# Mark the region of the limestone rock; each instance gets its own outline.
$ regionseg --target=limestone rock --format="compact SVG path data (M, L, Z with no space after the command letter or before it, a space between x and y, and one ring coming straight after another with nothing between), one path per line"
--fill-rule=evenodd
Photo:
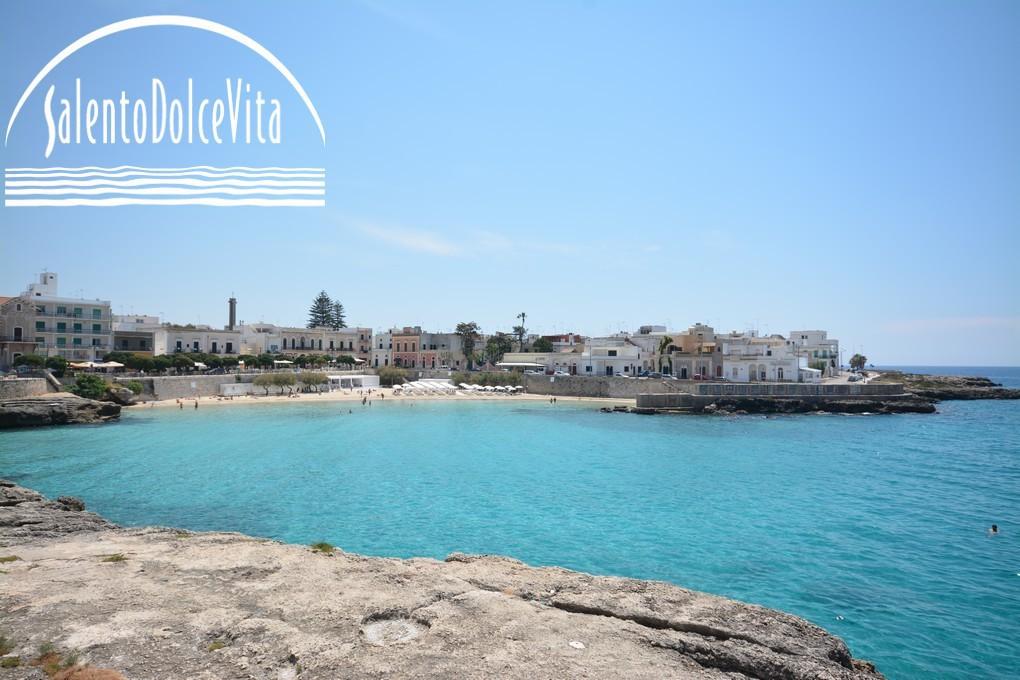
M98 515L85 511L85 504L77 498L61 497L55 501L50 501L37 492L17 485L10 481L0 479L0 546L32 539L51 538L67 534L111 528L115 526Z
M125 387L117 385L110 385L107 390L104 400L113 402L122 406L128 406L137 403L137 397L131 390Z
M86 533L11 534L10 523L0 522L0 537L12 542L1 554L16 554L20 559L6 563L0 613L16 653L30 654L41 640L52 641L59 650L78 650L80 661L139 680L173 677L258 679L363 677L422 678L621 678L875 680L883 677L868 663L853 659L844 642L796 616L658 582L597 576L556 568L536 568L506 557L452 554L446 560L370 558L338 551L325 555L305 547L223 533L187 533L166 529L103 529ZM26 505L57 506L36 493L4 481L0 493L17 503L0 506L0 519ZM53 521L90 513L47 507Z
M119 417L121 408L118 404L87 399L70 394L61 393L49 395L0 400L0 429L5 428L25 427L80 423L94 423L101 422Z
M1005 388L985 377L950 376L904 373L897 371L885 371L877 378L877 382L887 382L902 383L907 391L921 398L937 400L1019 399L1020 399L1020 389Z

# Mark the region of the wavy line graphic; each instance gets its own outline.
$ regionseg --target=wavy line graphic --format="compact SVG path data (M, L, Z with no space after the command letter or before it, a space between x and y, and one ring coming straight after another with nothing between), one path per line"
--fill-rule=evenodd
M17 168L6 168L4 172L20 172L79 171L108 171L137 170L157 172L167 172L197 170L222 171L279 171L284 172L291 171L325 173L326 169L321 167L278 167L274 166L262 167L237 166L221 167L203 165L174 168L155 168L140 166L123 165L110 167L92 166L68 167Z
M325 189L300 189L216 187L196 189L190 188L160 187L133 188L115 187L92 187L90 188L55 189L9 189L5 191L5 195L44 195L67 196L114 194L133 195L201 195L218 194L235 195L325 195Z
M57 180L49 182L35 180L31 181L5 181L5 188L29 188L84 187L108 185L126 187L153 186L165 185L199 187L227 186L242 187L322 188L326 187L324 182L319 181L253 180L235 180L231 179L215 180L185 179L134 179L114 181L99 179L77 181L69 180Z
M324 174L316 173L278 173L230 172L218 173L202 171L168 172L127 171L114 173L96 172L72 173L5 173L5 179L31 180L36 179L43 180L59 178L73 179L90 178L99 178L120 179L138 177L165 177L169 178L178 177L228 178L271 179L311 179L324 180Z
M135 205L158 206L170 206L193 205L219 207L249 206L256 207L325 207L325 200L319 199L223 198L204 198L196 197L183 199L135 198L102 198L30 199L5 199L5 207L115 207Z

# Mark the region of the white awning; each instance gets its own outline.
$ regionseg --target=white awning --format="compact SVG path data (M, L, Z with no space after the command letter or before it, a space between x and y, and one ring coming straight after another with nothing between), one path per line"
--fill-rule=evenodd
M545 368L545 364L538 363L532 362L497 362L496 366L501 367L508 367L512 368L516 367L527 368Z

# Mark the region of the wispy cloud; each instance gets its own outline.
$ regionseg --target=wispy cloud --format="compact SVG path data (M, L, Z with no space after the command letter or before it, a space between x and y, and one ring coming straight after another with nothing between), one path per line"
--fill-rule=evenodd
M1000 330L1020 332L1020 317L998 316L975 316L971 317L948 317L898 320L882 324L882 331L895 334L905 334L925 332L949 332L967 330Z
M456 230L444 229L442 234L435 230L370 220L352 219L337 217L336 222L348 229L352 228L377 241L408 251L440 257L462 257L467 258L489 256L496 254L504 256L523 255L575 255L581 250L578 246L529 236L516 236L491 230L473 229Z
M464 250L459 246L433 232L386 225L363 223L357 223L357 228L365 234L375 239L406 250L444 257L456 257L464 254Z

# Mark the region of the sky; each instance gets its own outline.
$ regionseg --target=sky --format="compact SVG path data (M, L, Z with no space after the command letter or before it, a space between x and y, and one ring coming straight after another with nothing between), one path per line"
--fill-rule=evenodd
M271 65L245 47L218 35L175 26L138 29L101 39L62 62L27 100L1 153L5 167L100 165L265 165L326 167L326 208L121 207L117 208L0 208L0 295L18 294L43 270L59 272L63 294L112 300L115 313L160 314L166 321L225 325L228 297L237 296L240 319L302 325L313 297L322 289L345 304L349 324L377 328L411 324L442 331L472 319L488 332L510 329L522 311L532 332L605 334L657 323L676 331L701 321L718 329L788 334L793 329L827 329L848 353L862 351L876 364L1020 366L1020 2L678 2L571 0L552 2L358 2L8 2L0 31L0 121L7 120L28 83L52 57L80 36L111 22L148 14L185 14L224 23L263 44L295 75L321 115L327 142L293 88ZM240 78L281 101L283 142L274 145L60 145L45 159L44 90L72 97L76 77L91 98L148 97L152 78L161 78L171 96L183 97L190 77L201 95L223 97L225 78Z

